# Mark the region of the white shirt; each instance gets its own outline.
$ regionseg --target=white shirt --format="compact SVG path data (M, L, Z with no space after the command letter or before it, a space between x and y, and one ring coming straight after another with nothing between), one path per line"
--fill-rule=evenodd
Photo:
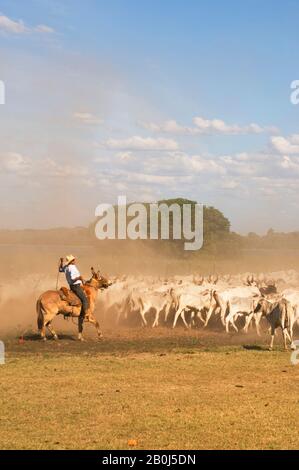
M81 285L82 283L81 279L74 282L74 279L78 278L80 275L80 273L78 269L74 264L71 264L63 268L66 276L66 279L69 285Z

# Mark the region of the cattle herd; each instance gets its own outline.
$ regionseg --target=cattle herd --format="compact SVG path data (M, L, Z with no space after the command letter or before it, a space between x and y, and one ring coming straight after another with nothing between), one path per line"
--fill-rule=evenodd
M235 275L212 275L205 277L197 275L166 278L142 277L130 276L112 279L112 285L99 295L100 308L102 319L112 321L116 325L140 325L144 327L155 327L162 326L174 328L182 324L186 329L195 328L206 328L210 325L222 327L226 332L243 330L246 334L250 328L254 328L259 336L261 329L261 323L265 317L271 333L270 349L272 349L276 329L281 328L283 335L285 349L288 341L294 350L293 335L294 328L299 322L299 275L295 270L260 274L247 273Z

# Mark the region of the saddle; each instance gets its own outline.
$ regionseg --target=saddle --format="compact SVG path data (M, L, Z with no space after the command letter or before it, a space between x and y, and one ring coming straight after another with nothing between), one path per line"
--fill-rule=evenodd
M61 287L58 292L60 296L61 300L65 301L71 306L78 307L76 306L81 306L81 301L74 292L70 290L65 287Z

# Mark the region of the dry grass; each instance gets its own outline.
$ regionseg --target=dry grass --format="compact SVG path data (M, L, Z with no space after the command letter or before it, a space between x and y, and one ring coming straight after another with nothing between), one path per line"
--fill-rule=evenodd
M243 348L251 339L247 337L227 336L216 333L186 333L180 330L173 332L161 329L157 331L137 330L109 333L103 343L90 342L81 344L65 338L58 343L50 342L43 344L31 338L21 344L14 340L7 341L7 364L0 367L0 448L5 449L127 449L129 439L137 440L137 449L293 449L298 447L298 403L299 367L290 365L290 355L279 349L271 353L255 346L255 341L251 340L252 348Z

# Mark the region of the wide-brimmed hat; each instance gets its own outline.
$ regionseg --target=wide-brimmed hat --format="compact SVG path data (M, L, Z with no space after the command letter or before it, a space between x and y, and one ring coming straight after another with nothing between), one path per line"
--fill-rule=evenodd
M66 263L67 265L71 263L71 262L75 260L75 257L72 255L67 255L66 258Z

